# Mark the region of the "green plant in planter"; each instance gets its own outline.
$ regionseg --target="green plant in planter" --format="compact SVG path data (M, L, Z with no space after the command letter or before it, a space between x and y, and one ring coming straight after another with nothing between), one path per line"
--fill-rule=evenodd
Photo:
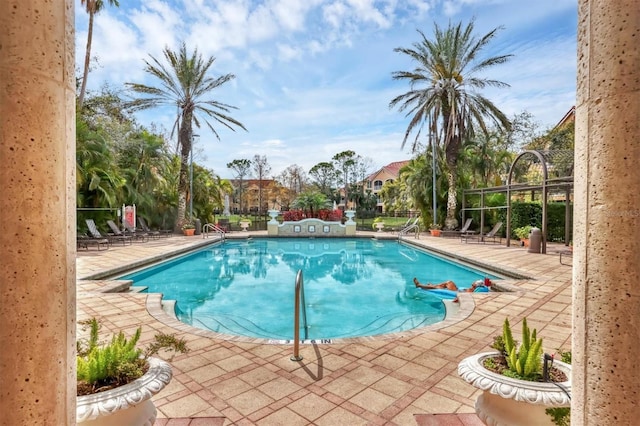
M140 326L129 340L122 331L114 335L109 343L101 344L98 337L100 325L96 318L79 323L90 328L90 334L87 341L79 340L77 344L77 367L78 395L86 395L110 389L130 382L142 376L146 371L148 357L155 355L161 350L184 353L188 352L185 339L177 339L174 335L156 334L153 342L143 349L136 347L141 335L142 328Z
M437 224L430 224L429 227L430 230L441 230L442 226L443 225Z
M182 226L182 230L191 229L195 229L195 225L193 223L187 222Z
M374 219L372 223L372 229L377 229L377 226L375 226L379 223L383 223L385 221L380 217L378 217Z
M531 225L527 225L522 227L517 228L513 231L517 238L521 240L526 239L528 239L530 234L533 227Z
M537 331L535 328L532 332L527 325L526 318L523 318L522 341L519 347L513 338L510 326L508 319L504 319L502 340L504 344L504 352L509 369L502 374L518 379L534 381L542 374L542 363L541 359L543 351L542 346L542 339L537 339Z

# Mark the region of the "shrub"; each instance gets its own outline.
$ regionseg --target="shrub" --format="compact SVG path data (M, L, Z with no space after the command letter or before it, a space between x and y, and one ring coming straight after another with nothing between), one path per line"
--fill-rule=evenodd
M376 230L378 229L376 225L379 223L384 223L384 219L380 217L377 217L373 220L372 225L372 229Z
M529 238L530 233L532 228L534 228L530 225L527 225L514 229L514 233L520 240Z

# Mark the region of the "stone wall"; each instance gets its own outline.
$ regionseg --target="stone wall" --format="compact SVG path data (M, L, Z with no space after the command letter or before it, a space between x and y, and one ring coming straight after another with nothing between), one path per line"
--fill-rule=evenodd
M310 218L299 221L276 223L268 222L268 236L295 237L338 237L351 236L355 235L356 222L342 224L339 222L330 222L314 218Z

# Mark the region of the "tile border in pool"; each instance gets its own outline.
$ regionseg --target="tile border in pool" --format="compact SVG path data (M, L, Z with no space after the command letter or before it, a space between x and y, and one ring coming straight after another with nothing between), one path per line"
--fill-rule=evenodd
M304 340L300 344L337 344L360 343L369 341L386 340L415 336L428 331L433 331L449 327L465 319L471 315L475 307L474 299L471 293L460 293L459 298L459 303L455 304L451 300L443 301L446 310L445 319L434 324L400 332L357 337L326 339ZM176 330L198 336L227 341L260 344L284 345L293 344L293 340L277 340L224 334L191 326L180 321L175 317L167 313L162 306L162 293L149 293L146 300L146 309L153 318L163 324ZM483 295L488 295L492 293L477 293Z

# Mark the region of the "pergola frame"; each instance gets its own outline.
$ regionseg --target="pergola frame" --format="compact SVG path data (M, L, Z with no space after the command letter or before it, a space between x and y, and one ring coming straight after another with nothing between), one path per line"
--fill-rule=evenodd
M511 241L511 208L512 204L511 197L514 193L523 192L533 192L540 191L542 195L542 226L541 253L546 253L547 231L547 213L548 193L553 190L563 190L565 194L565 245L570 240L571 234L572 213L569 200L573 191L573 158L569 169L571 175L549 178L549 169L553 168L552 159L558 153L565 156L569 154L573 155L574 152L554 151L526 150L519 154L512 163L507 178L507 184L488 188L481 188L464 190L462 196L462 204L461 213L463 223L465 219L465 211L480 210L480 239L482 239L482 232L484 228L484 210L500 209L507 208L506 230L507 240L506 244L509 248ZM542 178L541 183L513 183L515 169L519 160L533 155L542 167ZM485 195L492 193L506 193L507 204L503 206L485 207ZM466 199L467 195L480 195L480 207L466 207Z

